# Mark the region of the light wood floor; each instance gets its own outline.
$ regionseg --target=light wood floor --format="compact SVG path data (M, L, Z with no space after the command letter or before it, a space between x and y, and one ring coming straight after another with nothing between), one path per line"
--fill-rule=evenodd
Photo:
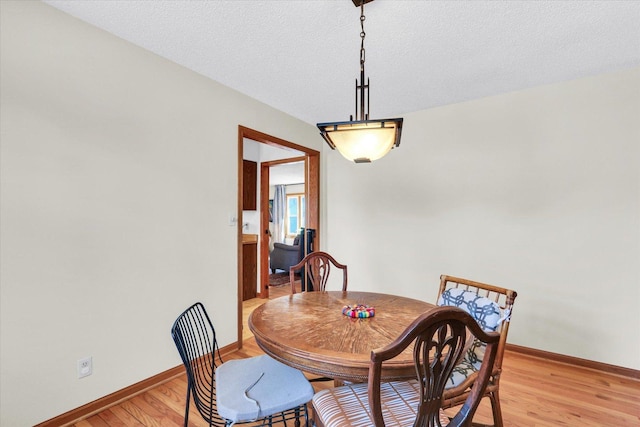
M245 341L254 337L248 327L248 317L255 308L267 301L267 299L258 298L254 298L243 302L243 340ZM291 288L289 284L286 285L269 287L269 298L271 299L290 294ZM298 293L300 290L300 283L296 282Z
M574 426L587 427L640 427L640 381L534 357L507 350L503 364L504 370L501 382L501 400L505 426L540 427ZM186 376L181 376L75 424L78 427L129 426L182 426L186 391ZM249 331L242 348L225 359L243 358L263 354ZM474 421L490 423L490 406L488 402L482 402ZM245 324L251 310L266 300L255 299L244 302ZM196 412L191 411L189 426L207 426ZM271 288L271 298L289 293L289 287ZM332 386L331 382L314 382L315 390ZM245 326L244 335L249 330Z

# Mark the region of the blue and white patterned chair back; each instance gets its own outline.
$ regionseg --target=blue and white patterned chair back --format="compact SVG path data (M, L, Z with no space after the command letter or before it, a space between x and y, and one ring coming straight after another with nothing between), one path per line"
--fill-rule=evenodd
M437 306L454 306L462 309L471 315L484 331L500 331L500 325L502 322L502 311L499 305L488 298L480 296L474 292L458 288L451 288L444 291L437 302ZM449 381L449 386L456 386L466 379L471 373L480 369L484 355L486 345L475 339L474 340L460 364L454 370Z
M490 398L495 427L502 427L503 423L499 398L499 382L502 370L502 364L514 301L517 296L517 291L489 284L443 274L440 278L440 286L438 294L438 304L459 307L472 315L484 331L495 331L500 333L500 340L493 368L493 373L485 393ZM450 377L447 385L443 407L450 408L462 404L470 393L486 349L479 343L474 341L463 357L458 363Z

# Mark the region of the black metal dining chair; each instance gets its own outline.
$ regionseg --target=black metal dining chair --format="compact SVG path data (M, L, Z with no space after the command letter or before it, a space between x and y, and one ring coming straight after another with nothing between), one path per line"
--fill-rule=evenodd
M298 427L302 418L306 427L308 420L306 403L312 398L314 390L301 371L285 365L266 355L223 362L212 323L203 305L199 302L194 304L182 313L173 324L171 333L186 370L188 382L184 423L187 427L191 397L201 417L211 426L228 426L251 422L253 426L264 426L291 421Z

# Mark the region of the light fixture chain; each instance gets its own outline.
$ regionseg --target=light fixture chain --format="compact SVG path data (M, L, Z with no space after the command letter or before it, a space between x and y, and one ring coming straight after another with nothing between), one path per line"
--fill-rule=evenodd
M364 41L366 34L364 30L364 22L366 18L364 14L364 5L365 1L363 0L361 4L361 14L360 18L361 26L361 31L360 35L361 39L360 58L361 69L365 68L364 67L365 59L365 54Z

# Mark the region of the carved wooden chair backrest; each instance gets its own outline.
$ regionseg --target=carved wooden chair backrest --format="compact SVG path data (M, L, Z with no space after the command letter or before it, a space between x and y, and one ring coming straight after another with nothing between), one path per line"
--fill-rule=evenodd
M308 281L305 288L306 291L325 291L327 282L331 272L332 267L342 270L343 276L342 291L346 291L348 278L347 271L347 265L342 264L337 261L328 253L321 251L312 252L302 259L301 262L290 268L290 275L291 293L296 293L295 278L295 273L301 270L302 274L301 280L305 280L305 274Z
M385 361L394 358L410 345L414 343L414 360L420 393L414 426L441 426L440 418L443 396L446 384L461 354L465 349L466 340L475 337L486 344L485 358L472 391L459 411L449 422L450 427L471 425L471 421L481 399L491 374L500 335L496 332L484 332L469 314L456 307L438 307L420 316L395 340L385 347L372 351L369 371L368 392L369 402L373 420L376 427L384 426L380 389L382 365ZM385 406L392 405L392 402L385 402ZM469 337L469 330L473 337Z

